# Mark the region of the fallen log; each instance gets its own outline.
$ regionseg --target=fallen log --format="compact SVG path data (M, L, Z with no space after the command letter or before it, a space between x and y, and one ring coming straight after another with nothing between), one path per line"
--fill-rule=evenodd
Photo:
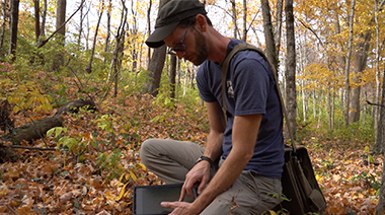
M67 103L60 107L54 116L41 119L42 120L33 121L32 123L13 129L9 134L7 139L11 139L15 145L19 145L21 141L25 140L26 141L31 141L39 139L44 137L47 131L55 127L61 127L63 123L64 119L62 117L63 114L72 113L77 113L81 107L85 109L85 110L96 111L96 107L95 103L91 100L85 100L79 99L81 100L75 100Z
M19 144L23 140L30 141L39 139L44 137L44 136L49 129L62 126L64 120L63 119L60 115L56 115L53 117L49 117L38 120L26 125L19 127L14 130L15 135L12 136L12 137L14 144Z

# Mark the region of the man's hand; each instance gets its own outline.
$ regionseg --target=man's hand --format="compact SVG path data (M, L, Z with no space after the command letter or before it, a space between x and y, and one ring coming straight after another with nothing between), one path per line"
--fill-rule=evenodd
M191 203L183 202L163 202L162 201L161 206L167 208L172 208L174 209L170 215L196 215L200 213L201 209L197 208L198 207L193 207Z
M210 165L211 164L206 161L202 161L198 163L187 173L185 181L184 184L182 188L180 197L179 201L182 202L187 192L190 196L195 197L192 191L193 188L197 187L197 184L199 184L198 189L198 194L201 194L210 178Z

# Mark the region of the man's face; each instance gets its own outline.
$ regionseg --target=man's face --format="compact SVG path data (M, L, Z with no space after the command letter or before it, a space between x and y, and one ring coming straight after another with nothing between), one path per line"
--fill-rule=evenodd
M173 48L179 44L182 40L185 49L182 51L176 49L176 54L180 60L183 58L191 62L195 65L200 65L206 60L208 55L208 51L204 35L196 29L194 25L192 25L187 28L178 27L167 37L164 40L167 46ZM183 40L184 34L185 36Z

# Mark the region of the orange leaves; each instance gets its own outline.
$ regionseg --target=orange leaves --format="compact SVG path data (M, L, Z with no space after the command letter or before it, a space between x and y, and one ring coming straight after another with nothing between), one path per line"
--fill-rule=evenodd
M320 149L313 149L313 143L308 142L310 150L312 161L315 168L316 178L324 192L325 199L327 200L328 206L326 210L326 214L347 214L347 213L364 215L365 214L373 214L378 202L378 197L376 197L376 191L377 183L381 181L382 167L378 167L373 164L368 165L364 165L362 157L368 153L364 146L357 148L353 147L352 143L345 143L345 140L336 140L328 142L322 142L316 143L324 146ZM382 155L374 160L383 160ZM370 174L374 175L373 179ZM329 148L329 150L324 149Z

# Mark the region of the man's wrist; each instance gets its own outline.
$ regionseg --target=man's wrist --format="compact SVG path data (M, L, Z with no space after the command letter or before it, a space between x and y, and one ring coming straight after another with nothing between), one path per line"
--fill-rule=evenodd
M206 161L209 162L211 168L213 166L213 162L211 158L206 156L203 156L203 155L199 157L195 163L196 164L202 161Z

